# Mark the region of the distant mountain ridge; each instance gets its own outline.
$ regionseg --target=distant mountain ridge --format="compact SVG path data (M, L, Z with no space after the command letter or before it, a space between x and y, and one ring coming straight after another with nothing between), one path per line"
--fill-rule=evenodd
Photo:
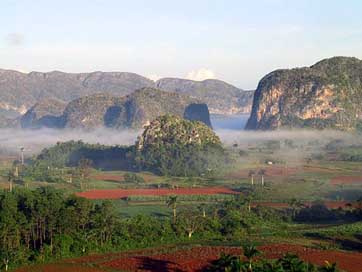
M209 79L202 81L197 81L175 78L164 78L156 81L156 87L163 90L185 94L199 99L208 105L210 112L220 114L229 114L250 113L251 111L252 102L254 91L245 91L220 80L213 79Z
M147 87L161 89L166 91L175 92L192 96L209 105L212 113L221 113L225 114L247 112L251 110L252 97L252 93L243 91L227 83L217 80L207 80L200 82L181 79L162 79L156 82L135 73L119 72L66 73L57 71L44 73L38 72L23 73L17 71L0 69L0 119L17 115L23 114L38 102L45 99L54 99L65 102L69 102L78 98L91 95L98 93L102 93L117 96L124 96L130 94L136 90Z
M207 105L191 97L175 93L166 92L153 88L143 88L125 96L115 96L108 94L102 93L86 96L73 100L67 104L53 99L47 99L39 102L20 118L20 126L23 128L41 128L45 127L50 128L75 128L90 129L104 127L120 129L125 128L141 128L160 115L171 114L191 120L195 120L200 121L211 127L210 117Z

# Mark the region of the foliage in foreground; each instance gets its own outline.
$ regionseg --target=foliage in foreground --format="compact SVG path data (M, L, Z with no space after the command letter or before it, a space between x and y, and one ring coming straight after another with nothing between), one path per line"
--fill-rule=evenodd
M243 252L244 256L234 256L226 254L222 254L218 260L214 261L212 265L208 270L210 272L276 272L338 272L337 265L326 262L325 266L316 266L310 263L302 261L297 255L288 253L283 256L283 257L276 260L268 260L257 256L263 254L253 246L248 245L243 247Z

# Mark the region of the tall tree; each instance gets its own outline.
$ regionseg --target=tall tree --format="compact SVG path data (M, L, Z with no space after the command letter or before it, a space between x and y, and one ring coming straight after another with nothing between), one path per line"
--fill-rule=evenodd
M86 180L88 180L91 173L93 163L91 160L84 158L82 158L79 162L78 167L80 175L80 184L81 190L83 190L84 184Z
M250 176L251 182L252 187L254 185L254 181L255 171L254 170L250 170L248 174L249 178Z
M9 184L9 192L12 192L13 190L13 186L15 178L15 174L13 170L11 170L8 172L8 176L7 176Z
M263 187L265 183L264 179L265 173L266 175L266 170L264 169L260 169L258 172L258 173L261 177L261 184Z
M177 200L177 196L169 196L169 197L166 202L166 205L169 207L173 210L173 217L174 223L176 222L177 210L177 204L178 204Z
M261 253L255 246L251 245L244 245L243 248L243 252L244 256L248 259L248 268L250 272L253 271L252 265L254 258L261 254Z

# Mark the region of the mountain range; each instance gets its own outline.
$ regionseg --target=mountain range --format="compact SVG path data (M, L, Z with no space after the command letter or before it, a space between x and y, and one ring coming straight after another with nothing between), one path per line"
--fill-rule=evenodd
M69 102L82 97L100 93L107 95L119 96L125 96L130 94L136 90L143 88L157 88L166 91L186 94L201 101L209 105L211 113L220 113L225 114L250 112L252 100L252 92L242 90L222 81L212 79L199 82L190 80L166 78L155 82L145 77L133 73L119 72L68 73L56 71L46 73L38 72L23 73L16 71L0 69L0 119L13 118L23 114L38 102L47 99L52 99L61 102Z

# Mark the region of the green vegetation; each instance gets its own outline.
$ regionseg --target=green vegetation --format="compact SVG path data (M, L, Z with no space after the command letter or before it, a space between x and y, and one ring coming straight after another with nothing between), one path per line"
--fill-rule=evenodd
M0 240L2 265L6 268L34 262L47 262L52 260L88 254L94 252L105 252L187 241L241 241L264 233L273 232L277 235L285 235L283 230L291 230L295 227L290 225L291 215L288 211L263 207L249 208L249 201L246 197L213 205L190 208L183 208L177 197L170 197L166 204L173 210L173 215L162 219L152 216L138 215L123 219L116 211L112 201L99 201L95 203L89 200L72 196L65 196L63 192L50 188L41 188L36 190L16 190L12 192L5 192L0 195ZM256 253L251 247L247 253L249 267ZM362 216L361 210L355 210L356 215Z
M0 242L3 268L12 268L29 263L44 263L67 258L97 253L113 252L139 248L169 245L240 245L250 240L259 245L274 243L293 243L317 249L352 250L361 250L361 230L362 207L357 200L362 196L361 184L353 180L362 175L359 161L343 160L342 154L358 151L359 139L353 137L353 143L333 138L317 139L285 139L277 140L270 138L256 142L232 144L227 147L221 145L216 135L205 126L197 122L174 121L173 117L167 116L158 123L151 124L148 131L143 134L135 146L127 147L92 145L74 141L58 144L42 151L39 155L27 160L24 166L10 160L0 164L0 186L5 189L0 195ZM174 190L201 187L225 187L241 193L237 195L191 195L163 196L133 195L110 201L80 199L74 196L74 192L98 189L169 189ZM279 271L289 271L279 267L282 261L265 261L263 255L255 256L255 248L251 247L244 253L248 256L238 261L237 267L255 271L272 267ZM342 208L331 208L326 201L343 200ZM297 263L301 261L287 257ZM236 259L230 255L227 259Z
M220 258L213 263L209 270L211 272L220 272L224 271L233 272L264 272L268 271L287 272L338 272L337 265L334 263L331 264L327 262L324 266L316 266L310 263L305 262L300 259L297 255L293 254L287 254L280 258L276 260L269 260L261 258L254 261L254 258L263 252L258 251L254 246L246 245L243 248L244 259L242 256L235 256L224 254L222 254ZM245 257L248 260L244 260Z
M195 121L188 121L175 116L166 115L158 118L151 123L146 129L136 144L137 153L136 158L136 163L141 169L145 169L162 175L181 176L211 176L222 169L230 160L219 139L212 130L202 123Z

